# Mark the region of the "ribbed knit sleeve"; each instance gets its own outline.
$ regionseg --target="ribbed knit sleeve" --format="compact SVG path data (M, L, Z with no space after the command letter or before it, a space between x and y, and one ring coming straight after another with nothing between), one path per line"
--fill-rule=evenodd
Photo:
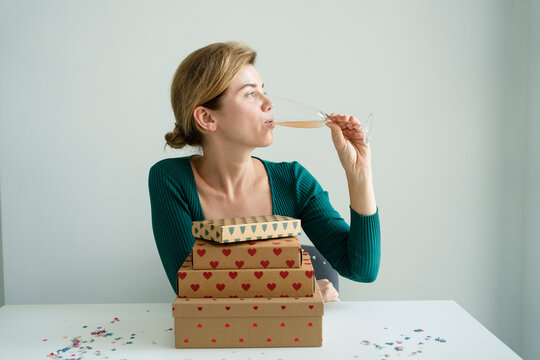
M380 262L380 229L378 209L375 214L368 216L360 215L350 207L351 217L351 225L349 226L329 202L328 193L324 191L314 177L302 166L293 161L292 166L295 180L297 216L301 219L302 227L306 234L320 252L341 275L349 279L360 282L372 282L377 278Z
M195 240L191 234L192 221L201 219L202 215L197 207L198 201L198 194L195 186L189 186L192 182L188 181L193 175L189 164L189 159L179 158L177 159L168 159L158 162L150 169L148 182L151 206L153 232L158 252L171 285L176 293L177 287L177 272L190 252Z

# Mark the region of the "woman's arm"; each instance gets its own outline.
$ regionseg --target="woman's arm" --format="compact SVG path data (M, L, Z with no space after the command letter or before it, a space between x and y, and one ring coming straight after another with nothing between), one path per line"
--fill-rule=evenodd
M358 119L352 116L332 113L329 117L327 124L332 130L332 138L341 163L345 171L349 190L351 208L361 215L371 215L376 213L377 209L373 187L372 171L371 166L371 154L369 141L364 145L364 133L360 127L360 123Z
M189 196L186 197L183 189L175 177L169 173L166 165L158 163L150 169L148 182L151 205L152 221L152 227L157 248L165 271L173 290L177 293L177 273L186 258L191 251L194 241L191 231L192 225L190 202ZM183 176L180 170L175 168L171 173L180 178Z
M361 215L350 206L350 226L332 206L327 193L307 170L297 162L292 162L293 172L292 176L295 180L296 212L292 215L301 219L303 230L315 246L341 276L360 282L373 282L377 277L380 261L380 228L378 211L371 215Z

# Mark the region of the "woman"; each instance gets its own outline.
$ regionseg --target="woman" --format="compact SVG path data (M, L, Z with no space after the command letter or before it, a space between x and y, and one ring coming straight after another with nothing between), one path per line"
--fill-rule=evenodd
M309 172L298 163L277 163L265 161L250 155L255 148L269 146L273 140L272 102L263 91L263 84L254 65L256 54L252 49L238 42L227 42L208 45L190 54L178 67L171 86L171 100L176 122L174 130L165 135L166 144L174 148L181 148L187 145L202 147L202 155L168 159L157 162L150 170L149 179L153 230L159 254L172 287L176 290L177 272L193 246L194 240L191 233L191 221L236 217L276 214L301 219L302 228L318 250L342 276L359 282L373 282L377 276L380 259L380 228L372 181L370 145L363 143L363 134L355 117L332 113L327 122L341 163L346 173L350 196L351 226L346 223L330 204L327 194ZM324 301L337 301L338 294L327 280L319 280Z

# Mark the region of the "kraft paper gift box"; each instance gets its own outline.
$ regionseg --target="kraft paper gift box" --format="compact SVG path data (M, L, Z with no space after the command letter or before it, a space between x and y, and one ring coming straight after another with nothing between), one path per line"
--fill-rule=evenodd
M223 243L258 240L274 238L297 236L301 234L301 227L300 220L288 217L277 215L271 215L269 216L261 216L243 217L212 220L196 221L192 223L192 237Z
M322 346L322 317L324 313L324 304L317 284L313 297L267 298L236 298L232 299L216 298L196 299L184 298L176 298L172 305L175 333L175 348L214 348L237 347L309 347Z
M302 266L298 268L259 269L231 269L201 270L194 270L190 254L178 272L178 296L192 298L217 297L221 298L234 297L284 297L288 296L297 297L312 296L315 288L315 282L314 271L308 253L302 253Z
M301 248L298 237L289 237L266 240L234 243L230 244L222 244L204 240L197 239L192 250L192 255L193 269L198 270L221 269L248 269L297 268L301 266Z

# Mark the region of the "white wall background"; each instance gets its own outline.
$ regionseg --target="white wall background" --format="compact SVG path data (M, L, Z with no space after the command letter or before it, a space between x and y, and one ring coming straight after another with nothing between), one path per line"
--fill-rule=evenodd
M151 229L147 177L149 167L161 158L185 155L187 151L163 151L163 134L174 126L168 91L172 75L182 59L195 49L216 41L242 40L259 52L257 66L268 91L318 106L323 110L355 114L360 117L373 110L375 117L372 142L375 187L382 223L383 256L378 280L372 284L358 284L342 279L341 287L343 300L454 299L517 353L527 341L532 345L534 324L539 322L538 264L538 187L538 107L532 100L539 92L538 69L526 65L538 56L538 29L538 3L506 0L490 1L308 1L282 2L79 1L0 1L0 121L0 184L6 304L59 303L168 302L174 297L159 260ZM301 161L329 192L334 206L348 219L347 185L327 129L303 130L276 128L274 145L254 153L271 161ZM529 55L529 39L535 39L535 50Z
M526 129L526 141L527 147L525 165L525 174L524 223L523 282L522 313L522 325L521 329L522 339L522 348L521 352L524 359L535 359L538 355L538 348L535 344L533 337L538 331L538 325L540 321L540 240L540 163L539 159L540 151L540 46L540 1L531 1L530 14L529 64L528 79L528 100L527 104L528 114Z

